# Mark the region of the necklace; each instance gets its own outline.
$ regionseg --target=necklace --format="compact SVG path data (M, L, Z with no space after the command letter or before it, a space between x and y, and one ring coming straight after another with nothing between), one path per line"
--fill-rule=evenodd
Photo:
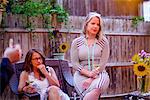
M92 69L94 66L93 67L94 63L94 54L95 46L96 42L94 40L94 45L92 47L92 63L91 65L90 56L90 50L88 46L87 39L86 41L86 45L88 52L88 70L92 70Z

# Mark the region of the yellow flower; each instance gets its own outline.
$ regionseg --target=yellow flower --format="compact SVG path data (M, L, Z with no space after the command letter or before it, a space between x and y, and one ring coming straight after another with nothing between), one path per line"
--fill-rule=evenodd
M6 0L0 0L0 8L4 8L3 9L8 5L6 4L10 1Z
M134 73L138 76L143 76L148 74L148 66L143 63L137 63L139 64L134 64L134 68L133 69Z
M132 57L132 61L135 63L141 62L140 61L140 56L137 54L136 54Z
M8 5L6 4L10 1L6 0L2 0L2 3L6 5Z
M62 52L66 52L69 48L69 44L66 42L62 43L59 47L60 51Z
M148 74L150 77L150 67L148 67Z

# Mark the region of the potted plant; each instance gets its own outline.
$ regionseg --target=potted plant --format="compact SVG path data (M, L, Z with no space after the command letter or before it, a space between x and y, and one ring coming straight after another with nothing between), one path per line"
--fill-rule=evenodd
M55 48L59 51L56 53L55 51L53 54L54 59L59 59L64 60L65 56L65 54L68 50L70 47L68 42L62 42L64 43L60 44L58 48ZM56 47L57 47L57 46L56 45Z
M0 0L0 27L1 25L2 17L3 11L7 10L6 9L6 5L7 7L8 0Z
M136 28L137 27L139 23L144 21L144 17L142 16L136 16L132 17L131 21L132 19L132 27Z
M45 21L46 22L51 24L47 24L51 26L47 26L48 29L51 28L57 29L58 23L56 22L62 23L66 23L68 19L68 15L69 15L65 9L61 6L57 4L55 0L37 0L39 1L31 0L27 0L23 2L17 1L13 2L11 6L11 10L13 14L22 14L26 16L27 18L27 26L28 28L32 27L32 25L30 21L31 16L32 17L35 17L40 15L44 18L47 18L46 16L48 15L48 18L49 18L49 15L53 17L50 17L50 19Z
M49 1L47 5L50 5L44 10L47 10L47 12L45 12L50 14L50 24L51 28L54 28L56 30L60 28L62 23L66 24L68 20L69 14L63 7L64 6L60 6L62 5L57 4L56 0L51 0L50 3Z
M30 23L30 18L38 16L43 14L43 10L45 9L45 3L41 1L29 0L24 1L26 2L21 2L15 1L11 6L11 12L14 14L21 14L27 17L27 28L34 28L32 25L31 21Z

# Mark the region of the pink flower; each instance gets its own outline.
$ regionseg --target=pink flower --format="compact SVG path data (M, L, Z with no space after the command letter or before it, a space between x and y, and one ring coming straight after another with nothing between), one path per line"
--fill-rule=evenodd
M144 59L146 56L146 52L144 50L141 50L140 54L139 52L139 56L142 56L140 57Z

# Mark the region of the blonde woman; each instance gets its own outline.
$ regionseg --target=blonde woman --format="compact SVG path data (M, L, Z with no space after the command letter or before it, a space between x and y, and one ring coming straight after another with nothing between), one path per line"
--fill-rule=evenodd
M82 95L83 100L98 100L99 96L108 88L109 82L109 76L107 72L105 70L106 64L109 57L110 50L109 49L109 44L107 39L103 33L102 30L102 20L101 15L95 12L90 12L87 16L85 20L85 22L83 26L83 35L73 40L71 47L71 61L73 65L73 68L76 70L74 76L74 83L76 91L78 92L81 97Z

